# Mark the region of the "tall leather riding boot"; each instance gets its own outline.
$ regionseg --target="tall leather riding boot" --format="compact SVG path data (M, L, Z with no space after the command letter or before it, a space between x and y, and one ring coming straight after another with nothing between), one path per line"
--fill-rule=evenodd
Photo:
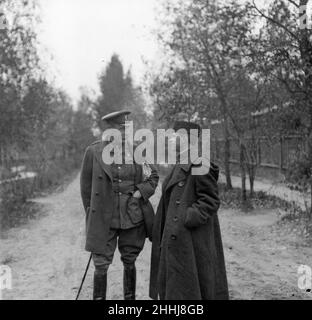
M93 296L93 300L106 300L107 281L107 273L99 273L95 272L94 275L94 279Z
M135 300L136 290L136 269L135 264L127 265L125 263L124 268L124 275L123 279L124 291L124 299L127 300Z

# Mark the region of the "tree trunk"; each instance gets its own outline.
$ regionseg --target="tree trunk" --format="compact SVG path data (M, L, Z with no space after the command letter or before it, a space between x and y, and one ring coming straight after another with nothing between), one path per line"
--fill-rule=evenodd
M310 187L310 217L312 220L312 182L311 180ZM312 178L311 179L312 181Z
M311 128L310 136L308 142L308 153L311 166L309 171L310 175L310 216L312 219L312 110L311 113ZM312 109L312 106L311 107Z
M242 201L244 204L247 200L246 183L246 171L245 167L244 154L243 146L241 143L240 148L240 165L241 173L242 191Z
M254 194L254 182L255 178L253 172L250 176L249 174L250 189L250 198L253 198Z
M254 194L254 187L255 175L255 171L256 173L255 167L253 163L249 163L248 166L248 172L250 187L250 198L253 198Z
M2 145L0 143L0 166L3 167L4 165L4 149Z
M231 175L230 170L230 141L228 125L228 121L226 117L224 119L224 139L225 143L224 148L224 162L226 181L226 185L227 189L232 189Z

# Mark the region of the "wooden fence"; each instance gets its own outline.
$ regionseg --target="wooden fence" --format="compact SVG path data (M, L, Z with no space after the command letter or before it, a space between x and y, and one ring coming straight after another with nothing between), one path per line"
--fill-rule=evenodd
M257 161L260 167L274 169L278 171L284 172L292 161L299 158L300 155L307 151L307 146L306 142L302 136L295 135L283 136L279 141L269 142L267 138L263 137L257 145ZM224 138L212 138L211 143L211 158L222 162L224 155ZM234 139L230 139L230 162L234 164L239 164L239 143Z

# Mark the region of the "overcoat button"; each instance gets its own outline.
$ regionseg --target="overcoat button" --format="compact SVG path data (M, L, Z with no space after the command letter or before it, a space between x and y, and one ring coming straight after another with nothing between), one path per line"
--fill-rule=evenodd
M97 177L101 180L103 179L103 176L101 176Z
M174 222L176 222L178 221L178 217L174 217L173 221L174 219Z
M176 202L177 205L180 205L180 201L178 199Z
M186 182L183 181L179 182L178 186L181 187L182 187L186 184L184 183Z
M175 235L171 235L171 239L174 240L178 239L177 238Z
M97 211L94 209L92 209L92 212L95 213Z
M122 194L120 191L119 193L120 197Z
M96 192L95 195L98 196L99 196L99 192Z

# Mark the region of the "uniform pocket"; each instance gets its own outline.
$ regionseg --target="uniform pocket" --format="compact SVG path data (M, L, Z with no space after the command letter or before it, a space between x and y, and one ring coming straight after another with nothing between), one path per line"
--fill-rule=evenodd
M127 212L133 224L137 224L141 222L143 219L143 215L140 203L140 199L135 198L131 196L130 196L127 202Z

